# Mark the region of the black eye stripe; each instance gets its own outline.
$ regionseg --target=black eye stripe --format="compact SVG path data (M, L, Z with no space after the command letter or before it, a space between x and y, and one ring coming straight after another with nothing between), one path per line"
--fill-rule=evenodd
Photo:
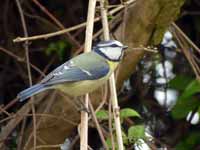
M112 44L112 45L109 46L111 47L120 47L120 46L116 44Z
M122 47L116 44L112 44L110 45L97 45L97 47Z

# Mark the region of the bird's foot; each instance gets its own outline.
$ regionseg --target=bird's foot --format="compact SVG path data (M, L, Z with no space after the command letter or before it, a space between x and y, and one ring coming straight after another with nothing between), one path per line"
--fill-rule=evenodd
M90 112L88 108L86 107L81 98L77 98L77 96L75 101L76 109L80 112L84 111L88 113L89 115L90 113Z

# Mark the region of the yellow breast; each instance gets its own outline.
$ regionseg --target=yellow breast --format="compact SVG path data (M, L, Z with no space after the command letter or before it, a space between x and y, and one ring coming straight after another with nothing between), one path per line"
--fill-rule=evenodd
M106 83L106 82L109 78L113 71L114 71L118 64L118 62L114 62L108 61L109 67L110 65L110 70L108 74L104 77L97 80L88 80L73 82L70 83L68 82L64 84L59 84L61 85L56 86L56 89L58 89L62 91L68 95L75 97L73 96L79 96L83 95L87 93L89 93L95 90L101 86Z

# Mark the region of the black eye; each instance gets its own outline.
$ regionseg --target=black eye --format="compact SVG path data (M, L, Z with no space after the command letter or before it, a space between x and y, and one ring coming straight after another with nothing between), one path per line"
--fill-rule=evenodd
M118 45L114 43L115 44L110 45L110 47L120 47Z

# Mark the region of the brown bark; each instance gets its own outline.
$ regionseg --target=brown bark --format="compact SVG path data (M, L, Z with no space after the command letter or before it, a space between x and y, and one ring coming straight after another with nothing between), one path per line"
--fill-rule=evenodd
M159 43L162 39L162 37L167 28L177 17L179 13L180 9L184 2L184 0L138 0L136 5L131 9L128 10L128 16L125 29L125 42L128 46L133 48L142 46L159 44ZM133 51L126 54L125 58L121 64L120 67L120 72L117 81L117 85L118 89L120 88L122 84L130 75L134 71L137 64L143 56L144 55L144 51ZM123 68L125 67L126 69Z

